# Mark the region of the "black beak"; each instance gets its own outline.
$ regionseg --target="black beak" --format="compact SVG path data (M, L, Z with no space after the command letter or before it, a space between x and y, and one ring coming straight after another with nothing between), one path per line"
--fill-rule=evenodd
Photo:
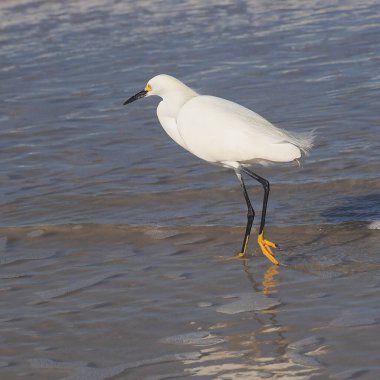
M144 90L142 90L128 99L122 104L125 105L126 105L135 101L141 98L145 97L148 91Z

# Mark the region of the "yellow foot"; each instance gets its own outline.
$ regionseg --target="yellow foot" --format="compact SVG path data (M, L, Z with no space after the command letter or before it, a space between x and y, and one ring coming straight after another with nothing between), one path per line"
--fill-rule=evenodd
M278 248L277 244L274 243L269 241L264 238L264 232L262 232L258 237L258 243L264 255L274 264L279 265L279 263L276 258L275 258L271 249L272 248Z
M243 260L248 259L248 257L245 252L240 252L235 255L227 259L228 260Z

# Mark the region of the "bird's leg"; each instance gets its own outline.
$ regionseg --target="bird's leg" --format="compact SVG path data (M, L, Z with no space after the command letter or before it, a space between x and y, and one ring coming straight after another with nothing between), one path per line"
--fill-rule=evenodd
M268 199L269 198L270 186L269 181L262 177L256 174L244 167L242 167L241 170L243 172L259 182L263 186L264 190L264 194L262 212L260 226L259 230L258 243L264 255L274 264L279 265L279 263L273 254L271 248L278 248L277 244L265 239L264 234L265 221Z
M242 247L241 252L237 254L237 257L242 258L246 257L246 251L250 234L255 214L254 210L251 203L244 183L241 173L236 171L236 174L239 180L241 185L248 210L247 215L247 222L245 234Z

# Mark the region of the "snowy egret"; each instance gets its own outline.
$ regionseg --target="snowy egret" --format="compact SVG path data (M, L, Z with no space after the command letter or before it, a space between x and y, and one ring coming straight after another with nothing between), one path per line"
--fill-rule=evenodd
M230 168L234 170L240 182L248 210L246 228L241 251L236 257L246 257L247 246L255 214L243 178L243 174L251 177L257 181L263 186L264 194L258 238L258 243L264 255L274 264L280 264L272 253L272 248L279 248L276 244L264 238L265 219L270 188L269 181L248 169L254 164L264 164L276 162L286 162L297 161L312 148L313 134L292 134L274 126L268 121L256 113L240 105L222 98L199 94L177 79L168 75L162 74L156 76L149 81L144 89L125 101L124 105L147 96L156 95L162 98L157 108L157 116L163 128L174 141L196 156L208 162Z

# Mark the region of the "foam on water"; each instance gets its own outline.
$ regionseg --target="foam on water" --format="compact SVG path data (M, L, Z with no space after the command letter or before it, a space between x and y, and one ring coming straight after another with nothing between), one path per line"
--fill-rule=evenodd
M244 293L238 296L238 300L228 303L217 308L216 311L225 314L235 314L247 312L256 311L266 310L274 307L280 305L280 301L272 298L269 298L259 293L254 292L250 293Z
M312 350L315 350L317 346L321 345L323 338L319 336L310 336L310 337L294 342L288 345L288 348L286 352L286 357L294 363L297 364L308 367L317 367L322 366L320 362L310 354Z
M28 233L27 235L28 237L33 238L40 237L44 235L45 231L41 229L37 229L39 230L34 230Z
M205 346L210 346L225 342L224 339L216 336L207 331L199 331L196 332L184 334L168 337L163 339L162 342L176 344L184 345Z
M380 220L375 221L371 222L368 226L368 228L373 230L378 229L380 229Z
M321 366L320 362L316 359L307 355L294 351L291 351L291 350L286 352L286 357L294 363L297 364L308 367L317 367Z
M308 337L298 341L290 343L288 347L291 349L296 350L302 351L303 350L310 347L310 346L314 346L318 344L322 343L323 340L324 339L319 336L312 336Z

